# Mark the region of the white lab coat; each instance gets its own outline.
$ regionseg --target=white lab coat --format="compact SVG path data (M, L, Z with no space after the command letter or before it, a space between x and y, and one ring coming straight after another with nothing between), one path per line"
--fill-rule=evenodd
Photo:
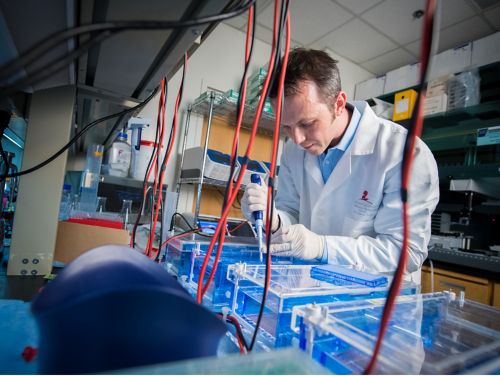
M399 258L402 241L402 209L400 192L402 156L407 131L402 126L376 116L366 102L351 102L361 113L360 123L352 141L325 184L322 177L317 156L313 156L289 140L285 145L281 160L276 207L284 225L300 223L317 234L326 235L326 250L329 263L343 265L357 265L361 270L386 273L394 272ZM420 284L420 268L427 255L427 247L431 233L431 215L439 201L439 180L436 162L428 147L418 138L411 174L409 196L410 210L410 234L409 253L406 278Z

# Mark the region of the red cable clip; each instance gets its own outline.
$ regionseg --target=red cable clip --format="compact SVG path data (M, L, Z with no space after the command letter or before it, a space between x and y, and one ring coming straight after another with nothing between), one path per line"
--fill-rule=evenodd
M31 346L26 346L21 354L23 359L27 362L31 362L36 356L38 352L38 349Z

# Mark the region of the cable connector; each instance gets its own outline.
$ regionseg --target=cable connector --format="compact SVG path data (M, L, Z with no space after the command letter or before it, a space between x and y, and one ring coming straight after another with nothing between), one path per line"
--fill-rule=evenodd
M401 191L401 199L403 203L407 203L408 201L408 190L406 188L402 188Z
M227 320L228 314L229 316L230 311L229 307L223 307L221 308L222 318L223 322L226 322Z

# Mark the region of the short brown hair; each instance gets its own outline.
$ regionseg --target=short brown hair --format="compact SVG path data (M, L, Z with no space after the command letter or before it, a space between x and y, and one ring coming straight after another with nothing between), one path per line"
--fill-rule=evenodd
M300 82L309 80L316 83L325 101L333 100L341 90L341 82L339 72L337 65L338 61L330 57L326 52L319 50L299 48L295 48L289 54L284 86L285 96L289 96L298 93ZM275 78L269 94L270 98L276 98L278 89L279 75L281 68L281 62L275 74Z

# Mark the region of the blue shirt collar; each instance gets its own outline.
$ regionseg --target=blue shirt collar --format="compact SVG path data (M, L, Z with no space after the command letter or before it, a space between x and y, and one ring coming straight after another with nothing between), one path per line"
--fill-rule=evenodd
M344 151L348 148L351 143L353 139L361 117L361 115L357 108L353 106L349 106L352 111L352 114L350 122L343 136L338 144L332 148L327 149L327 154L331 149L336 149Z

